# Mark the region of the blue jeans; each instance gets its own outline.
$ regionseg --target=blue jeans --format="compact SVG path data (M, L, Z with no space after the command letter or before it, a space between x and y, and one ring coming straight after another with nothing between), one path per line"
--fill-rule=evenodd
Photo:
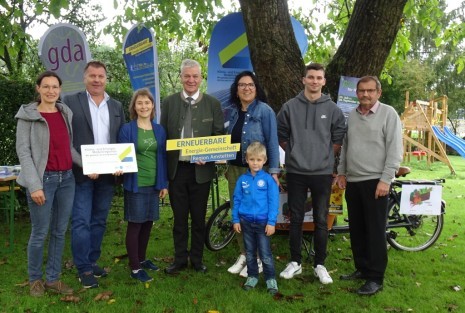
M87 180L80 183L76 183L76 190L72 212L71 235L72 235L71 246L74 262L79 274L92 271L92 266L95 265L101 254L101 245L106 227L106 222L111 203L114 193L114 184L110 183L105 177L100 177L96 180Z
M246 257L248 276L258 278L259 274L257 260L257 249L260 258L263 264L263 271L265 280L271 279L275 279L275 273L274 262L271 250L270 237L265 235L265 229L266 225L264 224L251 223L241 218L240 222L246 251Z
M72 208L75 189L75 183L72 171L45 171L43 178L43 190L46 200L44 205L40 206L32 201L29 190L27 193L27 197L30 214L32 230L28 244L28 265L29 281L32 282L42 278L43 274L42 270L44 246L49 230L50 230L46 270L46 282L54 282L58 280L61 272L62 257L65 241L65 235Z

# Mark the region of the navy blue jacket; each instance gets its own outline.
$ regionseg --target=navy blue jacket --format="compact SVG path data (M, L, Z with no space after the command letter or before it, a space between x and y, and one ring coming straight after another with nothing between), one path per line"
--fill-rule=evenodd
M152 121L152 126L156 141L157 141L157 163L156 184L154 189L159 190L167 188L168 184L167 175L166 152L166 134L164 128ZM136 150L137 150L138 133L137 120L132 120L132 121L123 125L119 131L118 142L121 143L134 143ZM124 181L123 185L126 190L133 192L138 192L138 186L137 173L124 173Z

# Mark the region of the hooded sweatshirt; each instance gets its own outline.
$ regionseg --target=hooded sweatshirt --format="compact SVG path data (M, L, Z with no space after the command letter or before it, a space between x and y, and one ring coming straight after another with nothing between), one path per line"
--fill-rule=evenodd
M303 90L294 98L284 104L277 116L278 126L278 136L279 142L287 142L285 158L286 172L305 175L324 175L333 173L334 160L333 144L341 145L346 131L345 118L340 108L332 101L328 95L323 94L319 99L312 101L305 97Z

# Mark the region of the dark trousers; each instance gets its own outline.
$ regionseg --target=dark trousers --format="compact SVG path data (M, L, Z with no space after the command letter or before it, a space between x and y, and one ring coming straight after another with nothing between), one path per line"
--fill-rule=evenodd
M313 235L315 253L314 266L323 265L326 258L326 254L328 235L327 218L331 193L332 175L305 175L290 173L286 174L288 190L288 202L290 213L290 227L289 238L290 244L291 260L300 264L302 257L301 249L302 243L302 229L305 212L305 203L307 199L308 188L311 192L313 214L313 220L315 225L314 236Z
M138 223L128 222L126 236L126 246L128 254L129 264L131 270L137 270L141 268L140 262L146 261L146 252L148 244L153 223L153 221L147 221L142 223Z
M387 252L386 229L388 198L387 196L375 198L375 192L379 179L357 182L348 182L346 189L345 196L348 208L348 212L350 231L350 238L355 267L358 270L362 272L367 279L382 284L388 260Z
M169 195L174 217L173 237L174 241L175 255L174 262L179 265L186 265L190 257L191 264L195 266L202 263L205 234L205 218L208 199L210 188L210 182L200 184L196 182L195 173L195 164L179 162L175 178L169 182ZM188 250L189 232L189 214L191 218L191 247L190 251Z

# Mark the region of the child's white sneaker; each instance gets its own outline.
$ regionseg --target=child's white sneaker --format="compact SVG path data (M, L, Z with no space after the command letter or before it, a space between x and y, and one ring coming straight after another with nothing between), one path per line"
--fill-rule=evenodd
M296 275L298 275L302 273L302 266L300 265L296 262L292 261L293 262L289 262L284 270L280 273L280 277L284 278L285 279L290 279L294 277Z
M239 275L242 277L248 277L247 266L245 266L242 270ZM257 259L258 266L258 270L260 274L261 273L263 272L263 265L260 259Z
M315 277L318 277L321 283L324 284L329 284L333 283L333 281L326 269L323 265L317 265L314 269L314 273Z
M240 254L236 261L232 266L228 268L228 272L229 272L233 274L237 274L241 272L246 266L246 256L242 254Z

